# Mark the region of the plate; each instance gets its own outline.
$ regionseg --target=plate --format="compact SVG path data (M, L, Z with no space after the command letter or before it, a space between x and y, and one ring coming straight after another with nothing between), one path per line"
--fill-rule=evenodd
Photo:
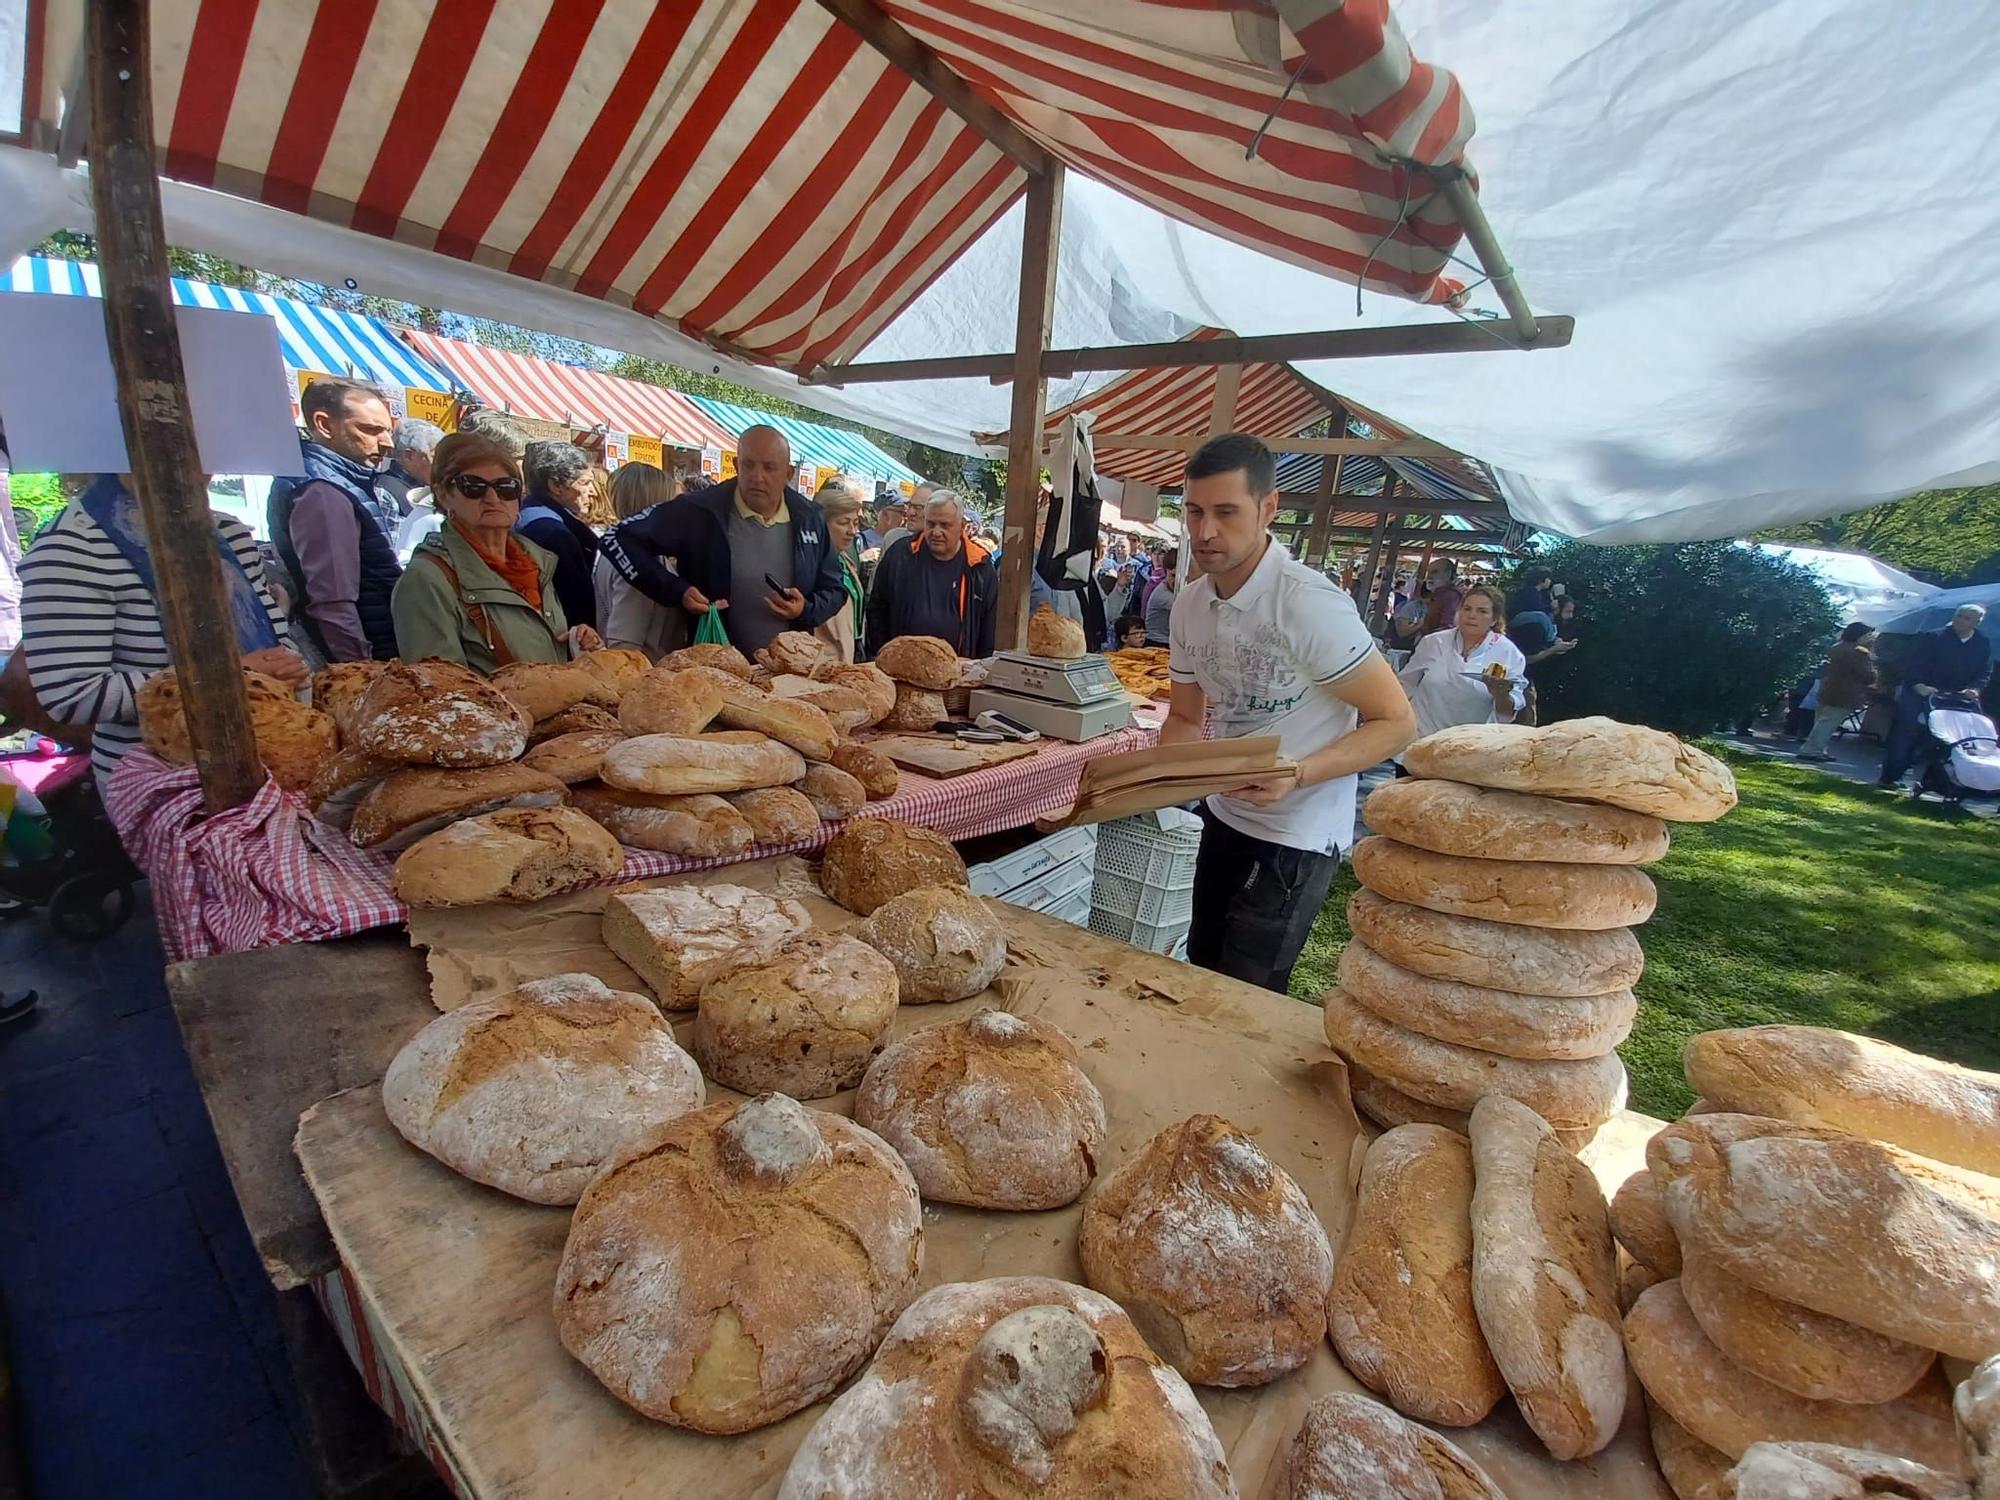
M1490 678L1483 672L1477 671L1463 670L1458 674L1462 677L1482 682L1495 681L1500 681L1511 687L1523 685L1526 679L1514 677Z

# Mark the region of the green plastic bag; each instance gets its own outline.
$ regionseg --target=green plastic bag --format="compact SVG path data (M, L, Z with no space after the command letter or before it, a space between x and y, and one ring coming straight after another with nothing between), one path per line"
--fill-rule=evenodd
M721 617L721 609L712 603L698 624L695 635L695 644L728 644L728 638Z

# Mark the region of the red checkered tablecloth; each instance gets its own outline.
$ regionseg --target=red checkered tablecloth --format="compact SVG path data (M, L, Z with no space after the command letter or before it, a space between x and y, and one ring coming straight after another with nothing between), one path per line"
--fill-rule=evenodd
M110 780L104 803L130 853L152 882L154 908L167 956L178 961L265 946L341 937L403 921L409 912L391 888L392 855L356 849L344 833L315 821L299 798L268 782L249 804L204 819L196 773L137 749L125 756ZM1146 747L1155 739L1151 729L1130 728L1081 744L1044 740L1034 756L944 781L906 773L897 796L869 805L865 813L935 828L955 840L1019 828L1072 803L1083 765L1094 756ZM815 838L781 846L756 846L734 857L701 859L629 849L620 880L720 867L730 863L816 849L830 838L836 825L823 825Z

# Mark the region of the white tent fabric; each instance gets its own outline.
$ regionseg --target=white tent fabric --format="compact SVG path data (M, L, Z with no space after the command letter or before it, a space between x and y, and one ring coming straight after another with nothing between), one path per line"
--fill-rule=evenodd
M1816 574L1843 621L1856 620L1875 626L1928 601L1939 589L1868 554L1851 551L1760 542L1756 549L1806 568Z
M1941 628L1950 622L1956 610L1968 604L1980 604L1986 611L1980 630L2000 649L2000 581L1936 591L1915 607L1878 623L1878 629L1891 634L1912 634Z

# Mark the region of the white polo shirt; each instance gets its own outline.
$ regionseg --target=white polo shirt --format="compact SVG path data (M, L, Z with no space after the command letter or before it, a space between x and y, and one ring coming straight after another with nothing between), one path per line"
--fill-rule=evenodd
M1299 563L1274 539L1245 584L1230 599L1220 599L1205 575L1182 587L1173 604L1170 627L1170 674L1173 682L1198 685L1206 697L1209 728L1215 739L1277 735L1284 757L1297 761L1357 728L1357 710L1322 689L1355 669L1376 650L1349 594L1323 575ZM1349 775L1295 791L1267 809L1219 794L1207 803L1219 820L1251 837L1323 854L1352 844L1357 777Z

